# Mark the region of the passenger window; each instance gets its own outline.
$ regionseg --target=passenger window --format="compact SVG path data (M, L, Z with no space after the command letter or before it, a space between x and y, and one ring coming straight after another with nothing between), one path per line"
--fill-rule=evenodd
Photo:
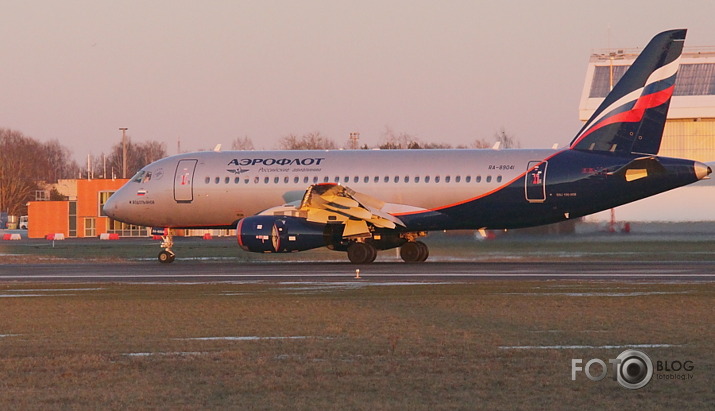
M340 177L338 176L336 176L334 180L335 183L339 183L340 181Z
M215 184L219 184L220 182L220 177L215 177Z
M299 183L299 177L297 176L294 177L294 182L295 184Z
M482 178L479 174L475 179L476 184L477 183L480 183Z
M461 176L456 176L455 178L455 182L458 183L461 181Z
M439 183L440 181L440 176L435 176L435 183Z
M353 181L355 182L353 183L358 183L359 179L359 178L358 176L354 176Z
M234 184L238 184L240 181L240 177L235 177L234 182Z
M205 183L208 184L210 183L210 177L206 177L205 179Z
M343 183L348 183L349 181L349 176L345 176L343 180L345 182Z
M284 178L284 184L288 184L289 180L289 178L290 177L286 176Z
M230 177L225 177L224 182L225 184L229 184L230 182Z
M486 178L486 182L489 183L491 182L492 178L492 176L487 176Z
M279 177L275 176L277 177L274 177L274 184L280 183L279 182Z
M259 182L259 178L257 175L254 179L254 184L258 184Z
M450 176L446 176L445 178L445 182L448 183L450 182L451 178Z
M303 181L306 185L309 181L309 177L307 176L305 176L303 180Z
M465 181L466 183L470 183L471 181L471 176L466 176Z
M329 177L327 176L325 176L323 181L324 183L328 183L329 181Z
M419 183L420 182L420 178L419 176L415 176L415 180L414 178L415 183Z
M269 182L269 177L265 177L264 180L264 184L268 184Z
M389 176L384 176L384 182L387 183L389 182Z
M501 181L502 183L502 177L500 174L498 177L497 175L497 179L496 181L500 183Z
M378 183L379 181L379 176L375 176L374 179L374 183Z
M410 176L405 176L403 180L405 184L406 183L409 183L410 178L408 177Z
M363 183L368 183L369 181L369 177L367 176L365 176L363 181L365 182Z
M425 176L425 183L429 183L430 181L430 176Z
M313 182L314 184L318 183L318 176L314 176L313 178Z

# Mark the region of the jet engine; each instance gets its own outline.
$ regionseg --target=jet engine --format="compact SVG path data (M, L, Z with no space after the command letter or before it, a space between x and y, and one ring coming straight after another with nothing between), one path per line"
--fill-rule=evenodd
M276 252L280 253L302 251L327 246L326 230L327 224L313 223L301 218L285 216L258 215L245 218L239 221L237 227L238 245L245 250L253 252L270 253Z

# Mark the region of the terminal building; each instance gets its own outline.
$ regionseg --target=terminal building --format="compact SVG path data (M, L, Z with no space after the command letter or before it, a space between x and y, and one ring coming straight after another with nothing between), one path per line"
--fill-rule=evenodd
M680 65L659 155L669 157L686 158L704 162L715 162L715 47L685 48L681 56ZM587 121L612 88L634 61L641 50L633 49L620 49L615 51L598 51L591 54L579 107L579 117L581 121Z
M67 200L53 201L45 200L48 196L40 196L39 201L32 201L28 203L28 238L43 238L49 235L60 234L68 238L98 237L102 234L116 234L122 236L147 236L147 228L125 224L111 219L104 214L102 208L107 199L127 181L127 179L73 179L71 180L61 180L53 187Z

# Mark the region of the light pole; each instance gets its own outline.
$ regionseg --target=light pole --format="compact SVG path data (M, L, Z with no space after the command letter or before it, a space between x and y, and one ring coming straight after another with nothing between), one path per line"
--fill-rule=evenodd
M122 165L123 169L122 178L125 179L127 178L127 155L126 136L126 132L129 128L123 127L118 129L122 131Z

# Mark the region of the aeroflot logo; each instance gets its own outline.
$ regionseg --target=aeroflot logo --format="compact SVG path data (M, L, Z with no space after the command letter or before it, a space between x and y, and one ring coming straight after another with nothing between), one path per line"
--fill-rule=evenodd
M276 165L281 166L315 166L320 165L325 158L245 158L241 159L233 159L227 164L230 166L253 166L257 165L272 166Z

